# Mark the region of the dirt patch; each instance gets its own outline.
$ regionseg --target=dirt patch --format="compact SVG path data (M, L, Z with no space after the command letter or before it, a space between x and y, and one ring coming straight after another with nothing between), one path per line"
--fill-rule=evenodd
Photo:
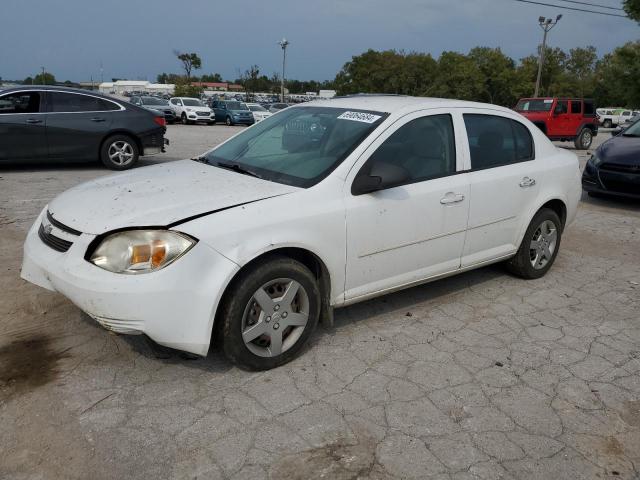
M622 444L615 437L609 436L604 439L604 452L608 455L620 456L624 455L624 449Z
M281 458L271 469L271 478L285 478L289 480L309 480L318 479L351 480L367 477L373 467L375 460L375 451L376 445L374 439L368 438L355 445L349 444L339 441L331 444Z
M640 427L640 400L636 400L634 401L628 401L624 402L624 409L621 416L624 422L631 426Z
M52 382L58 375L58 362L67 356L64 352L58 352L52 347L50 337L40 335L22 340L17 340L0 348L0 398L7 398L17 394L22 394Z

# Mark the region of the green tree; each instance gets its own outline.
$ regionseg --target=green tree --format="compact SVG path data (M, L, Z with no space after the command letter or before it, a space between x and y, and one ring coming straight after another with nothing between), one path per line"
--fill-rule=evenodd
M195 53L183 53L179 51L175 50L174 54L181 63L186 75L187 80L191 80L191 75L193 69L197 70L201 68L202 64L200 57Z
M577 48L571 49L566 65L567 72L569 72L570 80L574 85L571 93L581 97L592 96L595 88L595 67L597 59L596 47L591 46L584 48Z
M211 82L218 83L223 82L222 76L218 73L214 73L210 74L206 74L201 76L200 79L201 82Z
M628 16L633 19L640 23L640 0L624 0L623 7Z
M455 52L443 52L438 61L438 68L435 81L433 84L424 94L428 96L433 96L466 100L478 100L484 91L484 78L480 69L472 59L465 55Z
M185 77L181 77L173 83L175 84L174 96L181 97L188 97L199 98L203 90L201 87L196 86L192 85L191 79Z
M42 73L37 74L33 79L33 84L38 85L54 85L56 82L55 76L52 74L48 72L44 72L44 74Z
M519 97L518 78L515 62L498 48L476 47L469 52L470 59L474 62L484 78L484 84L479 99L486 102L506 106L514 106Z
M595 96L598 104L605 106L621 106L633 108L640 106L640 71L640 41L628 43L606 55L597 63L595 72L596 82Z

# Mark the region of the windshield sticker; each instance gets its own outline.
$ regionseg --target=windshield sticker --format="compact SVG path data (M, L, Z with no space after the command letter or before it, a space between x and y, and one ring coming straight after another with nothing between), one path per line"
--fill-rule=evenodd
M381 116L368 113L347 111L336 118L341 119L347 120L356 121L370 124L375 122L382 117Z
M553 100L551 99L546 99L545 98L544 103L553 103Z

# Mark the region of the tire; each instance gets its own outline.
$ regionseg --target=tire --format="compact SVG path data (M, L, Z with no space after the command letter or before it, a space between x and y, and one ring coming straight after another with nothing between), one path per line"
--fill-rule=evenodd
M606 119L603 123L603 127L606 128L612 128L613 125L611 120L610 119Z
M227 126L232 126L234 125L233 121L231 117L227 116L225 122Z
M125 170L133 167L138 160L139 156L139 150L137 144L134 139L126 135L115 135L106 139L103 143L100 150L100 158L103 164L108 168L114 170Z
M315 276L302 264L290 258L277 256L257 265L234 280L226 293L218 319L223 324L217 330L221 337L223 351L230 361L244 368L252 370L268 370L284 364L294 359L305 345L317 326L321 308L321 295ZM285 298L291 287L296 288L292 303ZM273 339L280 339L274 346ZM293 320L297 325L288 324ZM260 305L256 299L261 298Z
M515 256L509 260L506 264L507 269L513 274L525 279L536 279L544 276L553 264L558 253L561 241L562 231L562 224L557 214L551 209L543 208L536 213L530 223L526 231L520 246ZM532 242L535 241L539 242L544 240L546 243L540 246L540 250L534 250ZM552 226L555 232L555 240L549 235L547 227ZM541 230L547 230L547 234L540 238ZM536 258L531 258L534 253ZM534 262L537 264L534 268Z
M583 128L580 132L578 136L575 138L574 143L575 148L579 150L585 150L589 149L593 141L593 132L588 128Z

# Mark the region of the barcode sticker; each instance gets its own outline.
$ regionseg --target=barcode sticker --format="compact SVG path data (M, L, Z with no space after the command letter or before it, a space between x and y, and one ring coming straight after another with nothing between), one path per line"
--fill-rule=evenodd
M382 117L381 116L368 113L347 111L340 115L337 119L342 119L361 122L370 124L375 122Z

